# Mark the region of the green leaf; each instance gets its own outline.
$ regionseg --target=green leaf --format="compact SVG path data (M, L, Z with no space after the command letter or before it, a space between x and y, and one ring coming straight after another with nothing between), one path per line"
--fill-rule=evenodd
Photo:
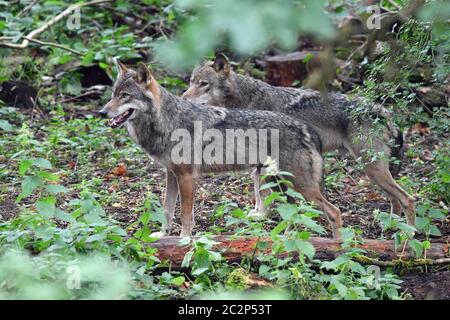
M445 172L441 174L441 178L442 182L447 184L450 183L450 173Z
M302 231L297 234L297 237L302 240L306 240L306 241L310 239L311 235L311 233L307 231Z
M142 222L143 225L147 225L149 223L151 215L151 211L147 211L145 212L140 216L139 221Z
M22 160L19 165L19 173L22 177L26 172L30 167L31 167L33 163L32 160L28 159L24 160Z
M185 237L179 240L178 245L179 246L185 246L189 244L190 244L191 240L192 239L188 236L189 237Z
M0 129L1 129L7 132L10 132L14 130L14 126L11 125L8 121L4 120L1 120L0 118Z
M277 210L281 216L284 220L288 220L294 216L298 211L298 209L296 205L288 203L284 204L280 204L277 208Z
M208 247L212 247L214 245L219 244L219 242L217 242L212 239L211 239L206 236L203 236L194 242L196 242L196 244L203 244L207 246Z
M43 181L40 177L36 176L27 176L29 177L25 177L22 183L22 191L20 195L18 197L16 201L19 201L24 198L27 197L32 194L35 189L42 185Z
M277 225L271 232L271 237L273 238L277 236L279 234L284 230L285 230L288 224L287 221L283 221Z
M443 235L442 234L438 228L434 225L430 225L430 235L439 237Z
M418 230L424 230L424 228L430 225L430 221L429 218L421 217L416 217L416 226Z
M38 170L37 175L43 179L47 180L48 181L55 181L53 182L59 181L59 176L56 174L49 172L43 171L39 171Z
M210 259L209 254L207 250L202 248L199 248L195 251L194 256L193 256L196 268L204 268L209 269L210 263Z
M245 218L245 214L243 210L239 208L232 210L231 213L232 216L239 219L243 219Z
M267 277L268 276L270 271L270 267L268 265L262 264L259 268L259 272L258 270L259 275Z
M267 183L266 183L260 186L260 190L263 191L261 190L271 189L279 185L275 182L269 182Z
M196 268L195 271L192 272L193 277L194 276L197 276L209 270L209 268L208 267L205 267L201 268Z
M296 198L302 200L304 200L304 198L302 194L297 192L294 190L290 188L288 188L285 193L287 195L291 197Z
M319 234L323 234L326 232L324 228L315 221L305 215L301 215L300 217L300 221L304 226L313 231Z
M332 270L336 271L338 266L334 261L324 261L322 262L321 263L321 268L327 269L328 270Z
M422 216L422 217L425 216L425 215L427 211L427 207L423 205L419 205L416 207L416 211L417 215Z
M288 252L296 251L297 249L296 241L291 239L292 240L287 240L284 242L285 250Z
M188 252L187 252L184 257L182 263L181 267L184 268L188 268L194 252L192 250Z
M143 227L134 233L134 236L139 239L145 242L153 242L155 237L151 237L151 230L147 227L149 226L145 226Z
M430 209L428 213L429 216L435 219L442 220L443 220L447 217L446 216L441 210L435 209Z
M177 286L182 286L180 285L184 284L185 280L184 276L180 276L173 278L171 281L171 283Z
M76 221L71 215L66 213L59 209L55 209L54 216L55 218L60 220L63 221L71 223L75 223Z
M107 238L107 234L105 232L101 232L101 233L94 234L90 236L86 239L86 243L90 243L92 242L99 241L103 240Z
M423 246L422 242L416 239L412 239L408 241L408 243L409 247L415 252L415 256L417 257L421 257L423 253Z
M44 197L39 199L36 203L36 207L39 213L46 217L46 218L50 218L54 216L55 214L55 210L56 198L52 196L48 197Z
M275 200L284 201L284 200L280 193L278 192L273 192L267 196L264 200L263 203L265 207L267 207L271 205Z
M340 296L344 298L346 297L348 288L337 280L334 279L330 282L334 285L338 292Z
M32 160L34 165L41 168L46 169L51 169L52 167L51 163L47 160L42 158L36 158Z
M306 256L310 259L311 259L314 257L315 253L315 249L313 245L310 242L298 239L296 241L297 250L298 249L300 253L304 254Z
M65 193L69 191L70 190L61 185L57 184L55 185L51 184L46 186L47 191L51 193Z

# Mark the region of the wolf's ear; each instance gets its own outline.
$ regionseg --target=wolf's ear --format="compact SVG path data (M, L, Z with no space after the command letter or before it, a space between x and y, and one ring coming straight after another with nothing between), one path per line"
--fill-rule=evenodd
M135 80L140 84L147 88L152 94L154 98L158 101L159 101L160 97L160 90L158 85L147 66L143 63L141 62L138 66L136 73Z
M128 70L126 66L121 62L120 61L116 56L113 60L118 71L119 75L120 76L124 75Z
M226 75L228 75L230 72L230 66L228 58L222 53L221 53L216 54L213 64L212 65L212 66L216 72L222 73Z
M138 66L136 74L136 81L141 84L146 84L146 85L150 84L151 81L154 80L152 76L150 71L144 63L140 62L138 65Z

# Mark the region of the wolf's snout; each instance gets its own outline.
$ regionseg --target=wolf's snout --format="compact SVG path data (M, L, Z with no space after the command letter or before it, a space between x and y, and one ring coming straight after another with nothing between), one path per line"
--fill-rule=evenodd
M107 111L103 109L102 109L97 113L100 113L98 114L104 118L108 117L107 116Z
M192 97L193 94L192 93L193 89L192 91L192 87L189 88L183 93L181 97L183 98L181 99L187 100Z

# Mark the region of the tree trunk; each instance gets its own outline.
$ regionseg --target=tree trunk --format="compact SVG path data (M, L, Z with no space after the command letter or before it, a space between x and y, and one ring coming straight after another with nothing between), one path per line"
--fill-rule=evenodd
M393 240L365 240L363 244L356 245L356 247L366 250L367 259L360 262L371 264L379 264L382 266L386 266L394 260L397 265L400 260L408 261L409 264L416 262L421 265L426 264L431 264L435 261L445 264L450 264L449 253L449 243L444 241L441 243L436 242L432 243L432 247L426 252L426 259L420 259L414 260L414 254L407 246L395 249ZM226 235L211 238L218 243L214 246L214 250L219 250L229 263L239 261L245 256L250 257L254 255L256 251L256 244L263 241L269 243L262 252L270 254L272 241L268 238L243 237L226 236ZM173 267L180 267L184 257L187 252L192 249L191 244L183 246L179 245L180 237L170 236L166 236L148 245L158 249L157 255L160 260L167 260L171 262ZM310 240L315 248L316 252L315 258L323 260L331 260L343 252L340 241L334 239L317 237L314 237ZM257 251L261 254L261 249ZM194 240L199 238L193 237Z

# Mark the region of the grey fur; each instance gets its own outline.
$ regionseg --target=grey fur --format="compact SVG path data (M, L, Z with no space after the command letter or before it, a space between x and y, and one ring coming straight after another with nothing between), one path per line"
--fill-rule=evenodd
M365 170L369 177L384 190L388 193L392 203L392 212L399 214L403 211L406 215L409 224L415 225L414 201L393 179L389 170L389 160L393 155L401 160L403 152L403 144L402 133L388 120L391 116L390 112L378 104L366 103L359 98L351 99L340 93L323 94L314 90L272 86L262 81L233 72L220 53L214 61L205 62L195 68L191 76L189 89L184 93L183 97L195 102L232 108L245 106L245 108L255 110L270 110L284 113L304 121L316 129L322 143L323 151L344 150L355 157L361 157L367 163ZM371 162L365 151L371 151L383 153L386 158ZM386 124L374 132L373 119L382 120ZM352 116L356 108L361 108L367 111L362 115ZM392 172L399 171L399 165L391 165Z
M171 136L175 129L185 129L194 134L194 121L201 121L204 129L216 129L223 133L228 129L279 129L279 153L278 164L280 169L294 173L293 183L296 190L304 195L306 199L316 202L329 218L334 235L338 236L338 229L341 225L340 211L326 200L320 192L322 173L321 142L316 130L299 119L292 118L286 115L268 111L224 108L199 105L177 97L158 85L145 67L140 67L136 72L119 65L122 69L114 86L112 98L101 111L111 117L116 117L129 111L133 111L125 124L131 136L147 153L167 168L167 192L164 206L167 220L166 231L170 232L177 194L181 194L182 220L182 235L190 235L193 225L191 197L192 179L204 173L243 170L256 165L246 164L175 164L170 153L178 141L172 141ZM261 159L257 167L263 165L265 159ZM174 190L178 183L178 191Z

